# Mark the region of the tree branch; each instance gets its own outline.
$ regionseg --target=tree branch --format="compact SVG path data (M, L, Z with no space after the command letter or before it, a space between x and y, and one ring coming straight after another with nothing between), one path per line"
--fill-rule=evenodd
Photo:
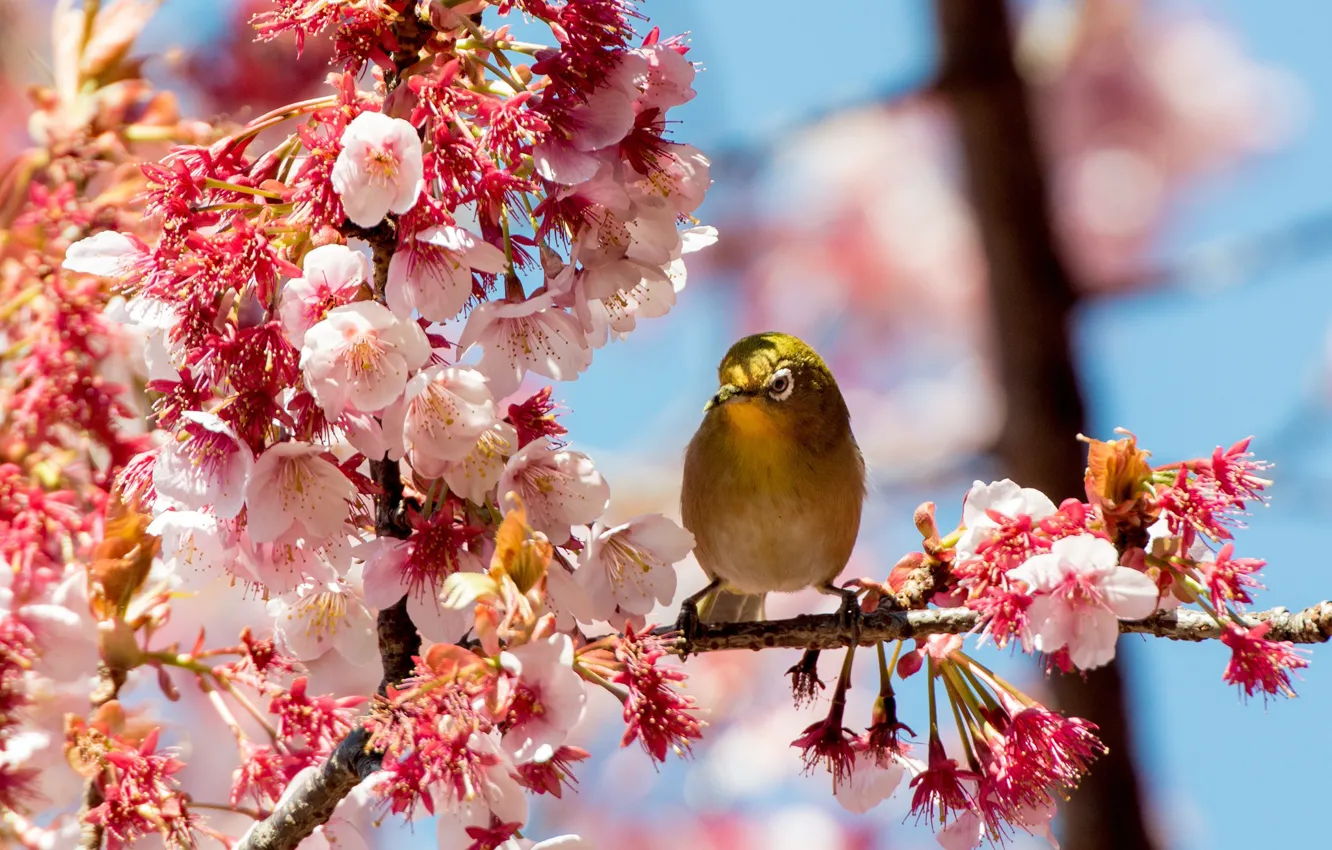
M786 620L703 625L701 636L686 645L678 640L672 648L681 654L740 649L756 650L776 648L811 649L832 649L849 646L855 639L852 629L839 626L837 614L800 615ZM866 615L859 629L859 645L870 646L885 641L924 637L935 634L964 634L978 627L979 615L966 607L904 611L880 610ZM1302 644L1323 643L1332 639L1332 602L1325 601L1297 612L1278 607L1241 617L1250 626L1265 622L1272 626L1266 638ZM1220 637L1223 629L1204 612L1187 609L1179 609L1136 621L1120 621L1120 632L1149 634L1170 639L1196 642ZM659 635L670 635L673 629L666 627L656 630Z
M326 760L296 788L291 788L267 819L252 825L235 850L291 850L329 819L338 803L367 776L379 769L383 756L368 748L369 734L359 726L347 735ZM408 613L406 596L377 614L377 635L383 675L378 691L383 696L389 684L400 682L413 673L415 656L420 654L420 637ZM381 491L375 497L375 536L407 539L412 532L404 513L402 472L399 463L386 457L369 462L371 478ZM393 226L388 219L374 228L365 229L348 224L344 234L367 240L372 247L374 288L378 300L383 300L390 260L397 242Z
M288 850L295 847L317 827L327 822L338 803L365 778L378 769L381 762L380 755L368 750L369 734L364 728L357 728L344 739L324 763L303 779L299 787L292 789L268 818L254 824L237 845L237 850Z

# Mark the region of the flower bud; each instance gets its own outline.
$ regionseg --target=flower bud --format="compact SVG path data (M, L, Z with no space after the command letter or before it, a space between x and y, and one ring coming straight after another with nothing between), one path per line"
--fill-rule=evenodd
M928 540L939 537L935 516L935 502L924 502L916 509L913 518L913 523L924 539Z

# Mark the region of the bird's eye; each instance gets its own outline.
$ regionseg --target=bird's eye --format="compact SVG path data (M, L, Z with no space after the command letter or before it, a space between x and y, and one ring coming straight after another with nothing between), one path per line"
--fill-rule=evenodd
M774 401L784 401L789 397L793 389L794 384L792 376L788 369L783 368L776 371L768 383L768 394Z

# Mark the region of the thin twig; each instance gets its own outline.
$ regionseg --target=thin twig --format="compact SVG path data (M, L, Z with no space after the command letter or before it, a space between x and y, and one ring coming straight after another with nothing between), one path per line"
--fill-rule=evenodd
M801 615L785 620L704 625L701 636L688 643L687 654L724 650L786 648L826 650L849 646L854 640L852 630L838 625L837 614ZM974 630L979 622L979 614L965 607L906 611L880 610L867 615L860 627L858 644L867 646L886 641L925 637L934 634L962 634ZM1276 608L1243 616L1246 625L1271 624L1266 638L1302 644L1322 643L1332 639L1332 602L1325 601L1293 613L1284 608ZM1120 632L1149 634L1174 640L1197 641L1220 638L1223 629L1206 613L1188 609L1159 613L1143 620L1121 621ZM671 647L682 654L687 649L683 641L678 641ZM670 636L671 628L658 629L658 635Z

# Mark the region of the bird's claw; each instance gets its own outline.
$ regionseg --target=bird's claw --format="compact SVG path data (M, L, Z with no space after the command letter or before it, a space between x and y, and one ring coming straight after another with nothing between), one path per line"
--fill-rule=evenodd
M703 627L696 602L687 599L681 605L680 611L675 625L675 629L684 645L683 650L686 656L691 645L702 635Z
M839 590L842 601L836 614L839 628L851 631L854 637L858 640L863 620L863 614L856 590L847 588Z

